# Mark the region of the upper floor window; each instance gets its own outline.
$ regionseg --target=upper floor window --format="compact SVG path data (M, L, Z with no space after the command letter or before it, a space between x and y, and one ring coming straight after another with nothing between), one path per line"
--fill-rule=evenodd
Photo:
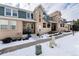
M18 17L21 18L27 19L26 18L26 12L24 11L20 11L19 9L18 13Z
M43 28L46 28L46 23L43 23Z
M33 19L33 14L31 12L31 19Z
M41 15L39 15L39 22L41 22Z
M6 8L6 16L11 16L11 9L10 8Z
M4 16L4 7L1 7L0 5L0 15Z
M13 16L17 16L18 12L17 10L13 10Z

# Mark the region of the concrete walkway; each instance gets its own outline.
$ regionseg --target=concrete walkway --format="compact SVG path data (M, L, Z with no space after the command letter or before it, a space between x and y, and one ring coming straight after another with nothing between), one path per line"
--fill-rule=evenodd
M5 53L14 51L20 49L25 48L38 44L46 42L51 40L51 38L47 38L49 39L45 39L37 40L33 42L26 43L19 45L14 46L5 48L1 50L0 51L0 55ZM70 33L61 35L55 37L56 39L69 35L73 33Z

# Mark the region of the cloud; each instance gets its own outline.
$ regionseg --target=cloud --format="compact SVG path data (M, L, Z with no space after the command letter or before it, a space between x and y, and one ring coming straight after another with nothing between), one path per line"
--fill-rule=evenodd
M40 4L36 3L20 3L20 8L32 11L36 8L34 7L36 7Z
M44 9L48 11L48 14L55 12L57 10L61 11L62 15L62 17L69 21L71 21L71 20L79 18L79 4L77 3L55 3L53 4L54 3L50 4L45 4L45 7L47 9ZM47 5L47 8L46 6Z
M61 10L63 15L61 16L63 17L67 19L67 20L71 20L79 18L79 4L70 4L70 5L66 7L68 8L66 8L62 10Z

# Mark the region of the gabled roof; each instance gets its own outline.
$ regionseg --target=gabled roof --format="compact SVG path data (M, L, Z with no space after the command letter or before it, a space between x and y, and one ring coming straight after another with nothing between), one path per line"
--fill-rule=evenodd
M38 10L40 8L42 10L44 17L43 19L47 22L49 22L50 18L48 14L47 16L47 12L46 14L45 9L41 6L43 5L40 5L36 7L34 11Z
M43 11L44 11L44 7L43 9L42 5L37 6L34 10L35 11L39 9L39 8Z
M59 12L58 10L50 14L50 16L54 16L59 15L61 16L62 15L60 11Z

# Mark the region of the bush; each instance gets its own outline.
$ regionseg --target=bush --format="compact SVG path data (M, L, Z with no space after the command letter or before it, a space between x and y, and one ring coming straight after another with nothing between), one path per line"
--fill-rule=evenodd
M48 34L54 34L58 32L55 31L49 31Z
M12 41L13 42L17 41L17 39L15 38L13 38Z
M12 41L12 38L9 37L2 40L2 41L4 44L9 43Z
M79 25L73 25L72 28L73 31L79 31Z
M22 39L25 40L29 40L30 37L32 37L31 34L29 34L24 38Z

